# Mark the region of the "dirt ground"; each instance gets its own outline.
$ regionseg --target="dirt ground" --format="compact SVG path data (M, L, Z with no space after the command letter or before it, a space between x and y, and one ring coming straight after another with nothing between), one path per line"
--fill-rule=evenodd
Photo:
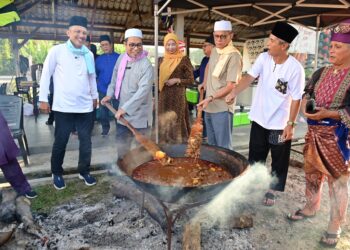
M101 194L99 203L88 204L84 201L86 197L80 196L73 199L69 202L53 209L49 214L36 214L35 218L37 223L47 232L49 239L48 245L44 247L41 246L40 240L30 235L24 234L18 229L12 240L2 249L10 250L15 249L150 249L154 250L167 249L166 236L159 225L146 213L142 218L140 214L140 208L135 202L124 199L117 199L110 193ZM329 216L328 188L326 183L323 193L322 207L315 218L297 222L289 222L286 218L287 214L301 208L304 201L304 192L305 184L303 170L299 168L290 167L287 184L285 192L279 194L275 206L271 207L262 206L262 199L252 200L243 205L242 210L245 214L252 215L255 225L251 228L242 230L216 226L206 227L203 222L201 237L201 249L269 249L302 250L322 249L318 242L326 228ZM182 237L183 227L196 213L201 208L194 208L187 211L175 224L173 231L172 249L182 249ZM350 249L350 223L348 222L344 225L341 239L336 249ZM103 178L114 178L100 176L99 181ZM92 188L99 188L98 185Z

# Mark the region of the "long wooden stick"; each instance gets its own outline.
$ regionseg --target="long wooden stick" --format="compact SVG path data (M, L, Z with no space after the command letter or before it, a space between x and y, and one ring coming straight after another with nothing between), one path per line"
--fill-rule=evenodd
M134 135L137 141L150 153L151 153L154 159L165 158L166 162L171 159L163 152L161 150L157 144L151 140L146 137L134 128L124 117L120 116L119 120L124 123L124 124ZM115 115L118 111L109 103L105 103L104 105ZM162 152L164 155L160 158L157 154L157 152Z

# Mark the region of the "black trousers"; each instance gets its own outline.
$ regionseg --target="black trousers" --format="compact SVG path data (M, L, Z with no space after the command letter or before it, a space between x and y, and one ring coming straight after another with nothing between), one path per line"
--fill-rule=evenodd
M47 123L48 122L52 124L54 121L54 111L52 110L50 110L48 119ZM54 98L53 94L49 94L48 99L50 107L51 109L53 105L53 98Z
M272 170L271 171L272 175L276 176L278 180L277 183L272 184L270 188L274 190L280 191L284 191L288 172L290 154L291 144L291 140L276 145L269 143L269 135L273 130L266 129L253 121L250 133L249 152L249 159L250 164L255 164L253 163L259 162L264 164L266 162L267 156L270 150L271 150L272 165L271 163Z
M78 170L80 174L85 174L89 173L89 171L91 160L91 134L92 128L93 112L85 113L64 113L55 111L55 137L53 146L52 150L51 161L51 169L53 174L58 175L63 175L63 167L62 167L66 149L67 144L72 130L75 128L78 134L79 142L79 153Z

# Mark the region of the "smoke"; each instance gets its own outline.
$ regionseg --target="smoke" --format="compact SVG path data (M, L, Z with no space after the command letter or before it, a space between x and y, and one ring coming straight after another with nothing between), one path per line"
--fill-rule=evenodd
M257 163L247 169L245 173L235 179L211 201L200 210L193 219L193 221L205 222L209 226L213 226L219 224L220 226L224 226L232 219L234 215L239 213L242 207L262 200L264 195L269 188L271 183L275 182L277 178L272 177L265 165Z
M169 111L159 115L159 132L161 140L165 142L171 141L170 135L171 135L175 125L176 125L177 116L176 112L173 111Z

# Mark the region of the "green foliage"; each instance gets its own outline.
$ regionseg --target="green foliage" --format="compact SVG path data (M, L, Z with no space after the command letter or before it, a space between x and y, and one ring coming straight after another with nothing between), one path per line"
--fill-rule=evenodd
M119 54L125 53L125 48L124 44L114 44L114 51Z
M20 50L20 54L24 56L30 58L31 56L32 60L32 64L44 63L44 61L50 48L56 43L52 41L47 41L29 40Z
M12 52L11 44L9 39L0 39L0 52L1 50L0 57L0 75L13 75L15 72L15 63Z

